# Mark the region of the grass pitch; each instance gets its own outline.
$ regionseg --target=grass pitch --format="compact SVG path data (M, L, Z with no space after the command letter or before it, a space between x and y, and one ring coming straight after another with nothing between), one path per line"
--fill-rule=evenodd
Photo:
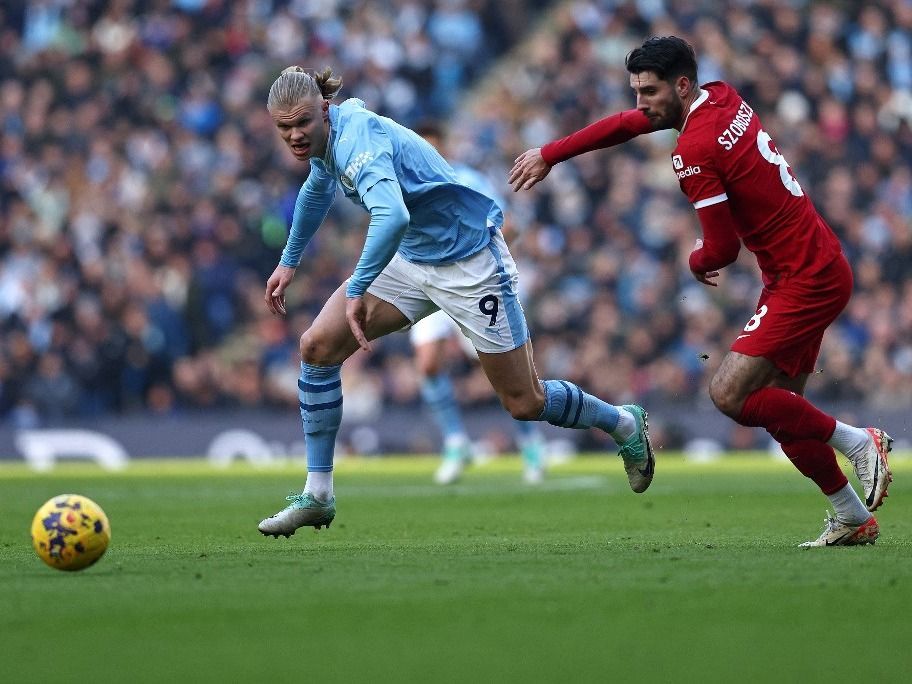
M529 488L519 482L519 460L503 459L468 473L461 484L447 489L432 485L433 459L390 459L342 462L336 472L337 517L329 531L302 530L290 539L263 538L255 523L284 505L283 496L303 484L304 468L215 470L199 462L134 463L126 472L108 475L91 466L66 466L50 474L34 475L18 465L0 466L0 644L0 682L529 682L896 681L912 670L908 621L912 591L912 463L896 458L891 496L878 514L883 534L875 547L800 550L795 545L821 532L825 500L785 462L736 456L711 465L686 464L677 457L660 457L655 483L645 495L633 495L617 459L582 458L554 469L543 487ZM48 497L73 492L90 496L104 508L112 523L112 546L97 565L76 574L46 568L32 552L27 532L34 512Z

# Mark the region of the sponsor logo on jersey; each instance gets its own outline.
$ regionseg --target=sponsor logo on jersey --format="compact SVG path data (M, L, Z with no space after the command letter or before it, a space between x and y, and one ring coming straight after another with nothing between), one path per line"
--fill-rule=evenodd
M677 170L682 169L684 165L681 155L673 155L672 160L674 169Z
M701 166L689 166L683 170L677 172L678 179L681 179L701 173Z

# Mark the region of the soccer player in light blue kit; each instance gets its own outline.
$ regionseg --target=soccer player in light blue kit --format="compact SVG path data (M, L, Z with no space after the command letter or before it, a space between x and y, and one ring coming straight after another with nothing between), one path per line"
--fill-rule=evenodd
M298 383L308 471L303 493L289 497L290 504L257 526L264 535L291 535L301 526L328 527L336 513L332 476L335 439L342 417L341 364L359 348L371 351L370 341L403 328L440 309L453 318L475 346L482 367L504 407L514 418L580 429L598 427L617 441L632 490L643 493L652 481L655 462L649 439L646 413L639 405L612 406L565 380L540 381L534 366L528 330L516 292L518 278L515 265L500 231L504 215L493 199L458 182L452 168L429 143L412 131L365 108L363 101L352 98L337 106L329 104L342 85L329 69L312 75L299 67L288 67L272 84L266 105L284 142L298 161L310 162L310 172L298 195L289 237L278 266L267 281L265 299L272 313L285 315L285 292L300 261L303 249L325 218L337 189L371 213L365 244L352 276L333 293L300 341L302 364Z
M442 309L416 322L410 329L409 336L415 352L415 364L421 376L421 395L443 437L443 458L433 477L438 484L447 485L457 481L473 457L473 448L464 425L461 408L447 368L447 352L450 341L456 339L463 350L470 358L478 358L470 340L462 334L457 324ZM537 422L516 420L514 424L516 428L516 440L523 462L523 481L529 484L539 484L544 478L544 440ZM506 206L502 197L484 175L468 165L450 161L458 183L491 197L502 209ZM434 122L426 122L416 127L416 132L444 155L442 129Z

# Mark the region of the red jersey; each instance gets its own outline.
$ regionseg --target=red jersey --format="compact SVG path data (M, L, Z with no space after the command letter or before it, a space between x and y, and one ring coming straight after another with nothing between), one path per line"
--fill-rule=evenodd
M697 210L727 201L736 224L735 229L746 247L755 254L766 285L790 275L812 276L833 261L842 251L838 239L817 211L752 109L731 86L723 82L712 82L702 86L702 93L692 106L683 126L672 157L672 165L682 190Z

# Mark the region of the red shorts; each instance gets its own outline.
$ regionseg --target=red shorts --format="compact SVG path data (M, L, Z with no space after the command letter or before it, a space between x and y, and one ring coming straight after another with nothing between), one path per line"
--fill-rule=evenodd
M776 284L773 290L764 288L758 303L757 313L752 317L730 348L734 352L750 356L765 358L790 377L813 373L825 329L840 315L850 299L853 282L852 271L845 257L840 255L810 280L800 281L792 279Z

